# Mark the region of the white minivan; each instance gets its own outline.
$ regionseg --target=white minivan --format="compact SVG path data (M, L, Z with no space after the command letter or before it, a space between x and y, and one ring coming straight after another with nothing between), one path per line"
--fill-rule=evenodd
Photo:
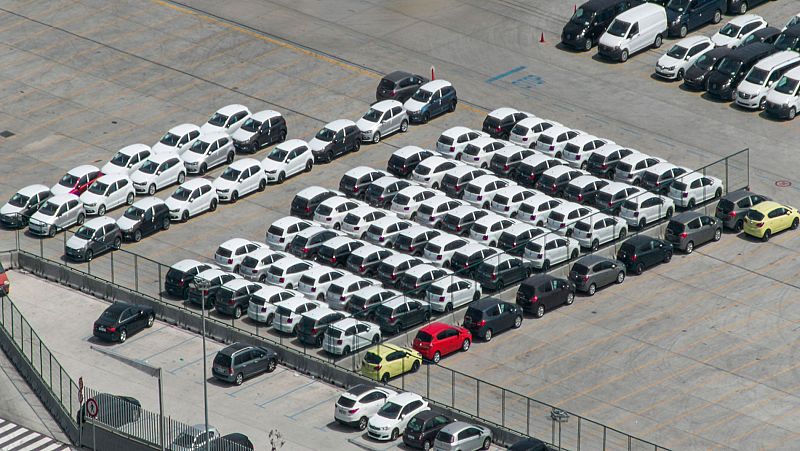
M796 67L800 66L800 53L788 50L778 52L763 59L756 63L751 69L743 81L737 86L735 103L741 107L751 109L764 109L766 105L766 101L767 95L772 86L787 72Z
M794 119L800 106L800 66L786 73L773 87L766 96L766 112L773 116L790 119Z
M628 10L618 15L600 38L598 48L600 56L625 62L630 55L650 47L659 48L662 44L663 38L667 33L667 15L664 7L653 3L645 3Z

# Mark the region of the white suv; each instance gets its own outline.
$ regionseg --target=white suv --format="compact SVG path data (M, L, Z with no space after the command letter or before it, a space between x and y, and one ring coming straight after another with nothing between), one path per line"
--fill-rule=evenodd
M247 314L250 319L259 323L264 323L268 328L272 325L277 308L276 304L292 298L303 297L300 293L293 290L284 289L273 286L261 284L259 289L251 294Z
M303 297L294 297L275 304L276 309L272 327L277 330L289 334L294 334L301 317L305 313L323 306L320 302L309 300Z
M342 394L336 402L334 413L334 419L341 424L357 428L360 430L365 430L367 426L369 418L376 414L377 412L388 400L397 395L395 391L382 387L376 387L360 384L351 388Z

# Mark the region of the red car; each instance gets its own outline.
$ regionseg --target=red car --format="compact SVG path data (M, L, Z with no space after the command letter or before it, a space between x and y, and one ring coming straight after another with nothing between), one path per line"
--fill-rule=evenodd
M3 269L2 262L0 262L0 297L7 295L10 291L10 282L4 268Z
M438 363L441 357L461 350L466 351L469 349L472 339L472 334L465 328L457 326L453 326L443 323L435 322L426 326L419 330L413 342L413 348L417 351L427 360Z
M73 194L79 196L88 189L88 187L104 174L96 167L91 165L83 165L72 169L65 174L56 185L51 188L52 195Z

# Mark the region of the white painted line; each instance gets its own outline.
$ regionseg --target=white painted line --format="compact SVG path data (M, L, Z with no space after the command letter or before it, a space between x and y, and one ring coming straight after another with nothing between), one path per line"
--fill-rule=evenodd
M53 441L50 437L46 437L42 436L39 440L34 443L30 444L19 450L17 451L33 451L33 450Z

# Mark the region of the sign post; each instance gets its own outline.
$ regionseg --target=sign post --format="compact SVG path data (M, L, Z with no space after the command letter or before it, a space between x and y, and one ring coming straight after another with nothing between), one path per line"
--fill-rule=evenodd
M79 412L83 407L83 396L84 398L83 392L84 386L82 377L79 377L78 384L79 408ZM81 421L79 425L79 447L82 447L82 437L83 425L84 421Z
M85 411L87 415L88 415L94 420L97 416L99 409L98 402L93 398L87 399ZM92 420L92 450L96 451L96 432L95 434L96 426L96 422Z

